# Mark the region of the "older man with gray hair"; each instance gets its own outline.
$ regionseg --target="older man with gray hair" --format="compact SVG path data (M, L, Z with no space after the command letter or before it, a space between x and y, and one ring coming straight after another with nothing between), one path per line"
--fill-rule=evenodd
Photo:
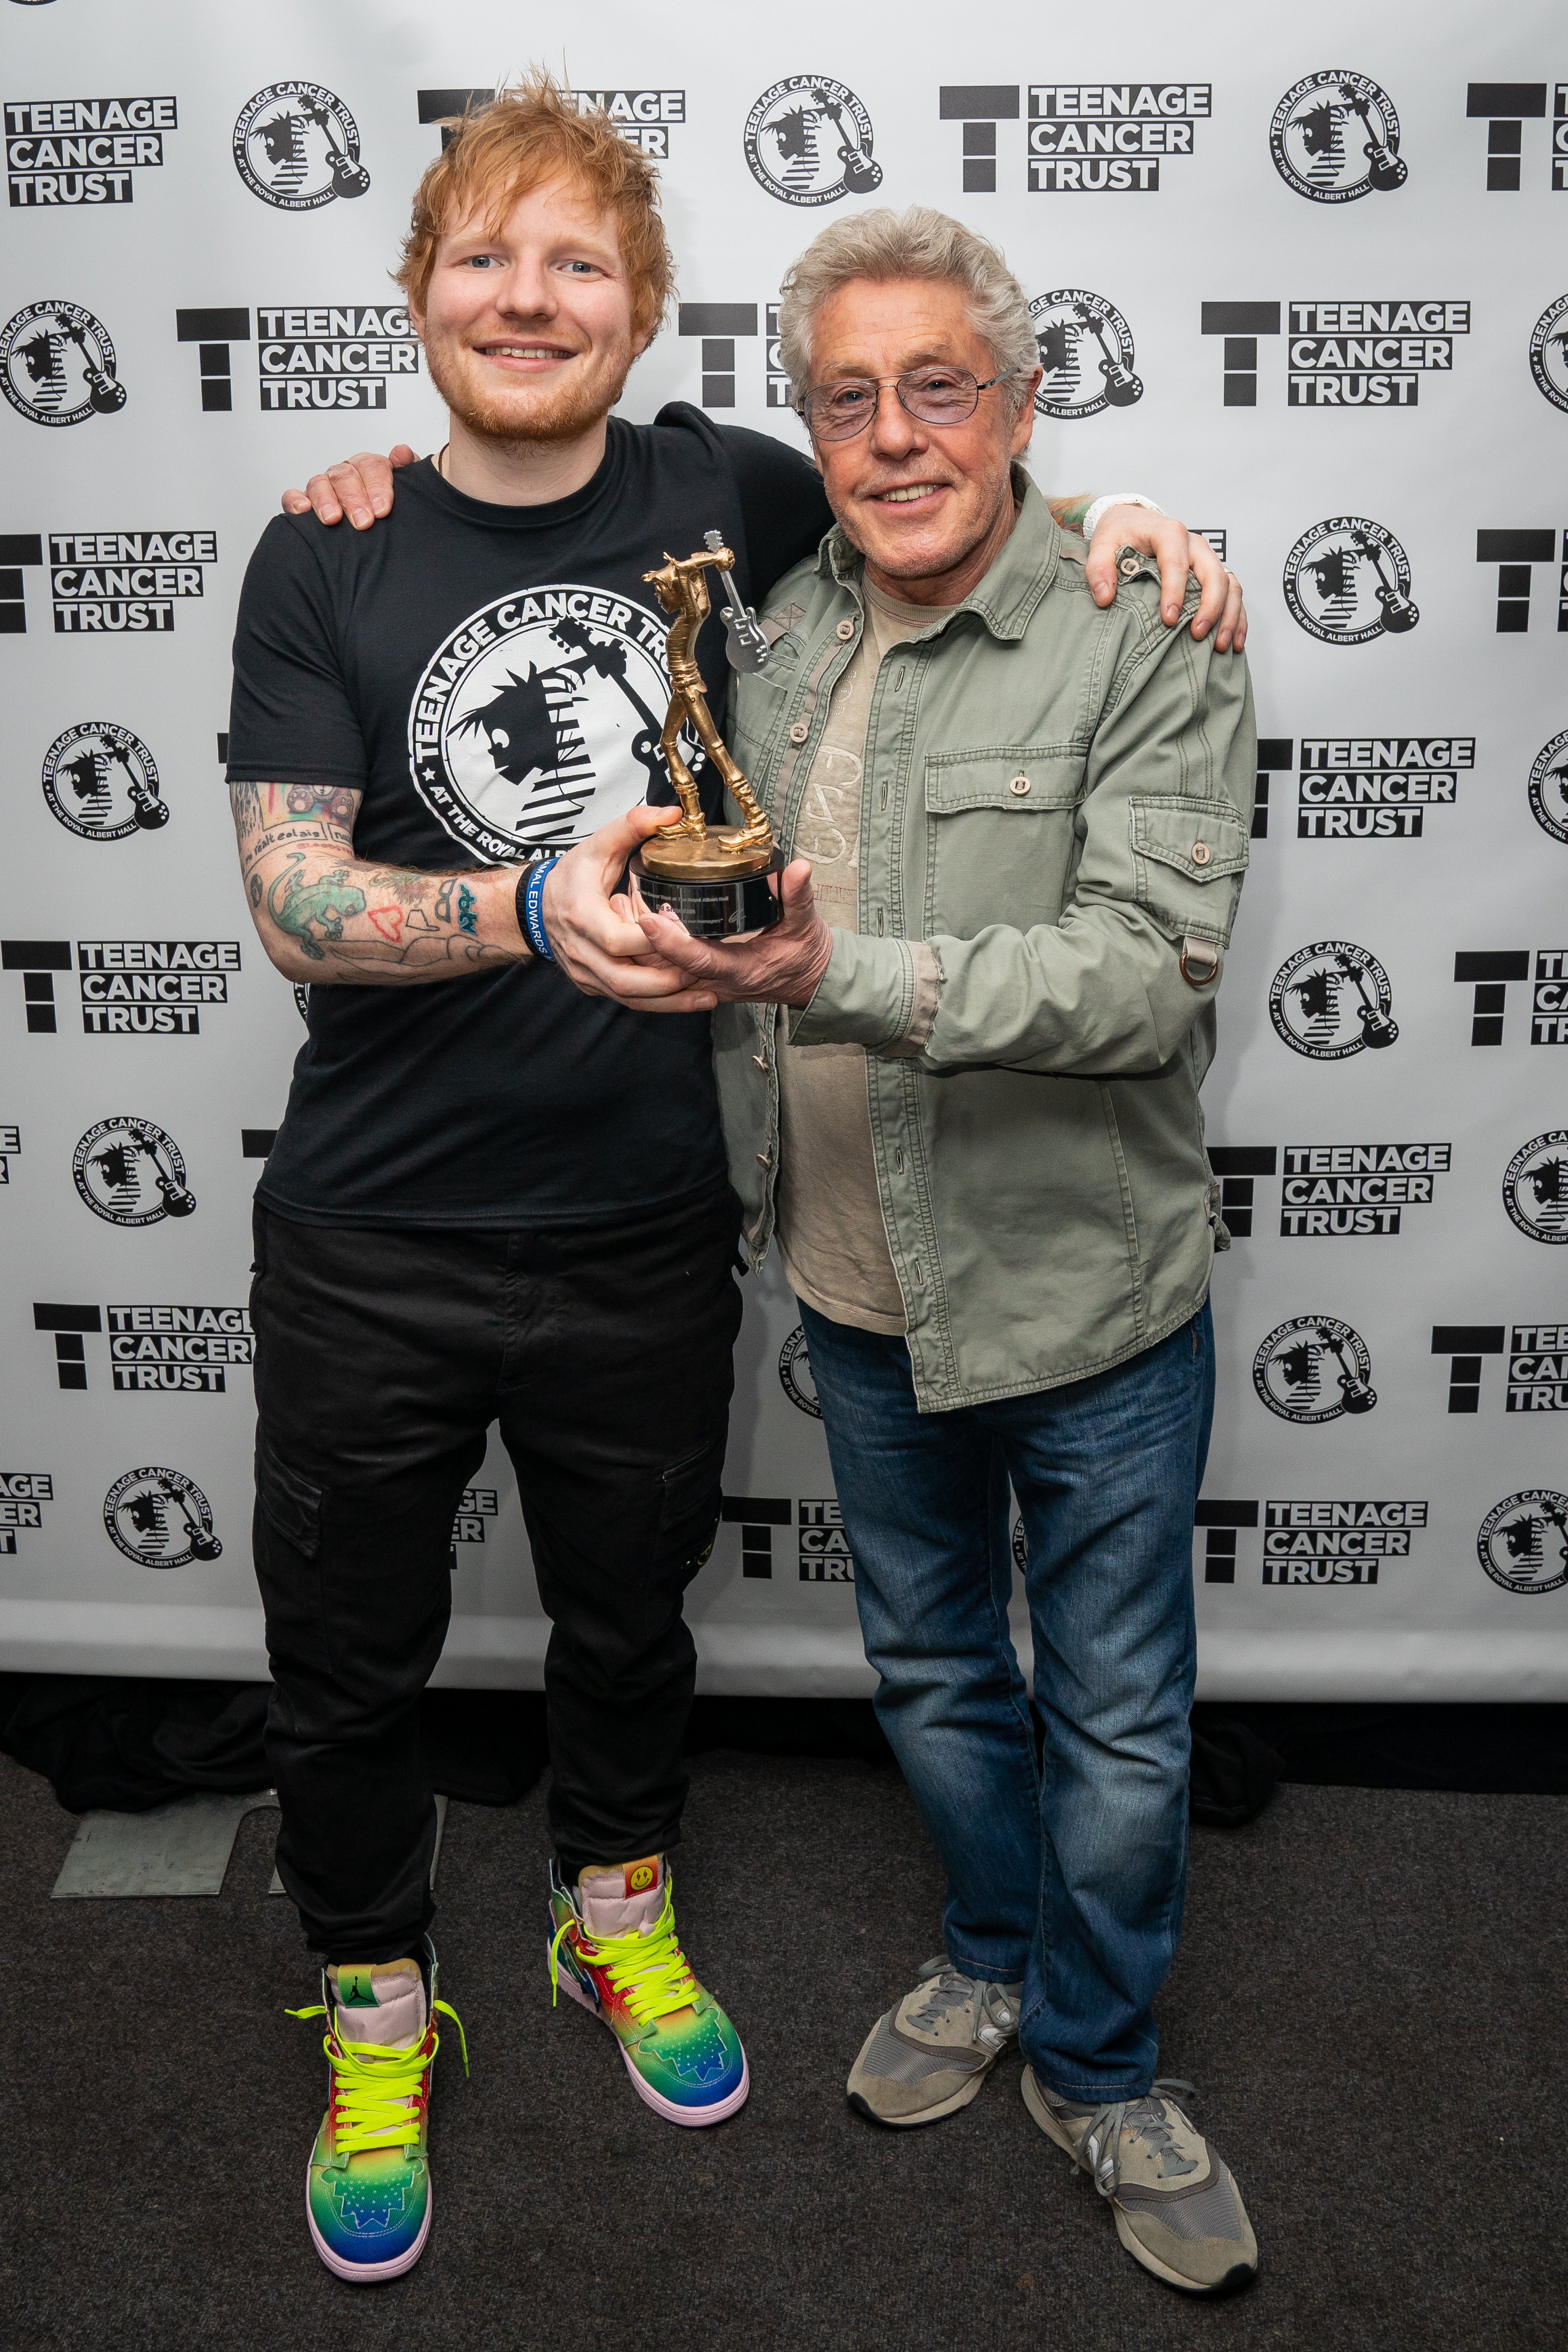
M1109 2199L1124 2247L1159 2279L1197 2294L1232 2290L1254 2274L1258 2248L1232 2175L1155 2071L1154 2003L1177 1947L1185 1884L1189 1707L1196 1676L1190 1535L1214 1398L1208 1286L1219 1225L1197 1095L1215 1050L1215 998L1248 851L1254 724L1244 659L1162 619L1155 566L1126 550L1115 604L1101 610L1085 583L1083 542L1061 530L1019 463L1029 446L1040 361L1024 294L995 247L957 222L923 207L847 217L820 236L786 280L783 353L837 526L767 599L770 660L737 686L730 742L789 852L781 923L745 942L699 943L667 915L643 920L644 940L717 1011L715 1042L731 1167L754 1265L776 1235L800 1307L846 1528L880 1716L947 1871L944 1950L875 2024L849 2077L851 2103L887 2126L929 2123L967 2105L1016 2037L1029 2114ZM1009 1483L1021 1515L1040 1741L1009 1626Z

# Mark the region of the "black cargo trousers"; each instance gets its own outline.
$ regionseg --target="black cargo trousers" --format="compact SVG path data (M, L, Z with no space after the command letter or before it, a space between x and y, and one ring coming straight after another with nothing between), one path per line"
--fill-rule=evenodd
M695 1648L682 1614L683 1593L706 1557L716 1526L740 1298L735 1274L739 1202L729 1191L614 1226L500 1232L309 1226L256 1206L253 1311L258 1416L254 1551L274 1682L267 1748L281 1806L277 1865L311 1946L334 1959L367 1961L407 1953L430 1922L434 1806L418 1730L418 1699L441 1654L451 1612L453 1521L497 1421L515 1469L542 1604L553 1625L545 1660L552 1835L570 1864L621 1861L675 1845L687 1782L680 1757L695 1683Z

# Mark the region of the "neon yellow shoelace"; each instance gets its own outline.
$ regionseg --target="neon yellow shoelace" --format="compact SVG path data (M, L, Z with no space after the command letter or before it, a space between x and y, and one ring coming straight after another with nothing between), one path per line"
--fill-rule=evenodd
M441 2044L438 2032L430 2030L413 2049L389 2049L377 2044L344 2042L330 2030L322 2040L331 2070L334 2157L340 2161L363 2151L407 2146L417 2137L423 2105L423 2083ZM446 2002L437 2000L432 2009L450 2017L458 2029L465 2076L469 2072L465 2038L460 2017ZM286 2012L300 2019L326 2016L326 2006L319 2004Z
M573 1912L557 1932L549 1949L553 2007L559 1996L559 1947L574 1926L580 1928L583 1958L605 1969L617 1994L638 2022L645 2025L694 2004L701 1990L680 1948L673 1912L673 1890L667 1883L663 1909L646 1934L634 1930L614 1937L591 1937Z

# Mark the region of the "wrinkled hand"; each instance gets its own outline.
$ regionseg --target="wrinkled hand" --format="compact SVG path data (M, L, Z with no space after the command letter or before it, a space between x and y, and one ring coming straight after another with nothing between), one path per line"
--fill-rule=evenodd
M547 935L558 963L583 993L614 998L631 1009L652 1013L707 1012L718 1001L710 988L694 985L685 971L653 950L632 916L625 895L612 895L631 856L647 837L679 820L680 809L639 805L562 855L545 879L541 909ZM683 940L687 936L678 925L673 927Z
M779 923L768 930L715 944L693 939L676 919L665 913L643 917L641 929L645 940L667 964L677 968L713 1002L760 1002L801 1008L811 1001L832 951L832 931L815 909L809 861L801 858L791 863L778 878L785 912Z
M337 524L346 513L354 530L365 530L392 510L393 470L416 462L416 453L406 444L399 444L385 457L374 452L361 452L309 478L306 490L287 489L281 498L282 511L295 516L313 510L323 524Z
M1201 601L1190 625L1194 639L1202 639L1218 622L1214 639L1216 650L1241 652L1249 626L1239 582L1221 562L1209 542L1173 518L1155 515L1146 509L1125 505L1109 508L1097 525L1090 548L1084 574L1097 605L1111 604L1117 585L1116 557L1124 545L1155 557L1161 573L1161 615L1168 627L1180 618L1189 571L1198 581Z

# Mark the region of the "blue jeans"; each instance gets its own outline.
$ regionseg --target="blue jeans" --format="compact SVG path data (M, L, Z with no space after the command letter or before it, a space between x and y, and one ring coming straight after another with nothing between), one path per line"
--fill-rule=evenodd
M905 1343L800 1309L851 1550L866 1654L881 1676L876 1709L948 1874L944 1943L952 1964L977 1979L1024 1982L1020 2042L1049 2089L1082 2100L1141 2095L1154 2079L1158 2044L1151 2007L1175 1958L1185 1897L1189 1727L1197 1657L1190 1553L1195 1500L1207 1449L1214 1391L1212 1323L1207 1304L1173 1336L1112 1370L1051 1390L935 1414L917 1412ZM1006 1614L1014 1577L1006 1490L1009 1478L1022 1515L1042 1758Z

